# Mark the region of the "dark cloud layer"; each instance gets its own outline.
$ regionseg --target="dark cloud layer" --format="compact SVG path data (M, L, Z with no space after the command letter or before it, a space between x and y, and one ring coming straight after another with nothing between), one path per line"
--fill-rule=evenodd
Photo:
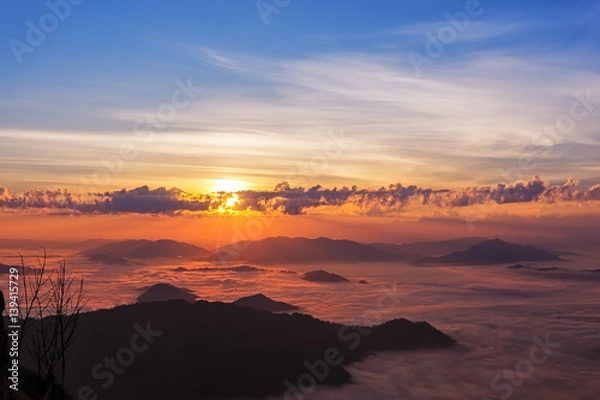
M510 185L504 183L493 186L476 186L457 189L434 189L394 184L376 190L353 187L326 189L319 185L309 188L292 188L284 181L270 191L247 190L234 193L196 194L185 192L177 188L167 189L163 187L152 189L146 186L131 190L123 189L119 191L91 194L87 197L77 196L64 189L42 190L30 190L23 193L14 193L0 186L0 208L13 210L26 209L45 209L69 211L88 214L115 214L124 213L173 215L183 213L199 213L229 211L277 212L290 215L297 215L323 207L350 207L365 213L384 213L404 210L410 205L443 208L457 208L480 204L543 203L600 201L600 183L582 190L577 180L570 178L562 185L551 185L535 175L531 180Z
M116 213L162 214L169 214L186 211L193 212L210 210L211 198L208 196L190 194L176 188L166 189L163 187L153 190L149 189L147 185L133 190L128 190L124 189L116 192L110 192L94 195L98 199L92 204L86 204L81 207L89 212Z

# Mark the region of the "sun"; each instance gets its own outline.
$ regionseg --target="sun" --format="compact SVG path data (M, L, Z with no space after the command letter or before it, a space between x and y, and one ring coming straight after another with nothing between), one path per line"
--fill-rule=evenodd
M235 207L240 204L240 200L238 194L227 194L223 193L218 195L220 202L220 204L216 211L221 214L236 214Z
M239 198L237 194L235 194L225 200L225 207L228 208L232 208L239 203L240 203Z
M210 192L227 192L229 193L234 192L238 192L247 189L247 183L238 180L226 179L213 179L213 185ZM228 201L232 199L231 197Z

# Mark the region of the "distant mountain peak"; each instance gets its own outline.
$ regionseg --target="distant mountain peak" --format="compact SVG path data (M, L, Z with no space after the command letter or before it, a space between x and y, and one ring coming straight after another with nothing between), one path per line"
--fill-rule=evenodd
M316 270L314 271L310 271L304 274L302 278L304 280L312 282L323 282L330 283L349 282L348 279L340 275L335 274L322 270Z
M301 308L284 302L274 300L268 297L262 293L257 294L241 298L232 303L237 306L249 307L257 309L264 310L272 312L278 312L293 311L298 310Z
M438 257L429 257L420 262L425 263L457 264L470 265L498 264L529 261L562 261L562 259L546 250L535 248L529 245L520 245L510 243L498 238L494 238L474 245L463 251L454 252Z
M197 296L189 289L177 287L168 283L159 283L147 288L143 288L144 292L137 298L137 303L162 301L178 299L193 303L197 300Z
M259 294L252 295L247 297L247 298L262 299L267 299L271 300L267 296L262 293L257 293Z
M191 244L168 239L162 239L154 241L143 239L139 240L129 240L118 242L113 242L82 251L83 255L89 257L99 256L99 255L116 257L146 259L157 258L178 258L182 257L187 258L206 256L211 253L207 250Z
M513 246L515 245L498 238L492 238L494 239L490 239L482 241L482 242L469 247L469 249L476 248L502 247L508 247Z

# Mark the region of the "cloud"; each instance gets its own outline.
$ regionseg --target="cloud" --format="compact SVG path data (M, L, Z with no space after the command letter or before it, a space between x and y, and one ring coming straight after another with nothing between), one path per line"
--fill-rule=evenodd
M210 208L211 199L210 196L198 195L187 193L177 188L167 189L163 187L152 190L147 186L143 186L132 190L128 190L124 189L116 192L108 192L95 195L102 200L96 200L94 204L86 204L80 208L94 212L111 213L165 214L170 214L188 211L192 212L205 211Z
M488 39L506 36L528 28L533 27L533 24L516 23L493 23L481 21L470 21L465 31L457 35L457 41L483 41ZM440 28L449 25L449 20L439 20L441 21L423 23L404 26L382 32L382 36L397 36L401 37L408 36L414 36L423 37L427 33L434 35L438 32Z
M426 34L436 35L441 28L452 24L460 26L461 30L457 33L455 41L474 42L480 42L513 34L540 27L544 24L530 22L478 21L471 18L467 23L456 16L448 14L449 18L441 19L434 21L409 24L371 32L332 35L314 34L307 36L318 43L335 43L340 42L359 43L363 41L370 42L374 45L385 43L395 43L397 48L402 44L410 44L427 41Z
M0 187L0 208L9 209L65 209L74 208L78 202L78 198L65 189L50 189L44 190L32 189L19 194L12 192L5 187Z
M206 89L150 142L142 141L131 129L137 121L169 98L157 96L154 104L143 101L94 108L84 113L65 92L60 103L70 104L84 120L69 129L45 117L32 127L29 120L0 128L1 154L7 174L3 183L14 189L26 190L25 181L36 187L75 186L81 174L87 176L105 172L106 159L116 156L122 143L133 143L139 155L125 164L126 173L111 174L111 181L97 190L146 184L156 187L167 181L186 190L209 187L210 180L228 178L249 181L260 187L282 180L289 169L310 159L329 139L318 130L343 131L353 144L342 156L332 161L316 182L330 187L347 183L379 185L409 178L433 187L443 178L445 184L454 186L501 181L500 168L512 169L524 155L533 158L530 170L510 181L538 174L554 181L575 173L583 180L598 179L597 170L600 74L588 66L598 64L594 53L581 54L572 48L569 53L491 49L471 52L461 57L452 56L452 50L441 56L419 77L402 50L378 52L317 50L308 54L280 56L189 46L192 56L202 61L219 79L193 75L193 83ZM550 150L543 131L571 109L575 92L590 91L594 110L585 120L579 120L572 131L559 136ZM44 103L29 105L43 113L53 112L57 99L32 91ZM96 122L99 114L111 121L110 127ZM418 43L409 48L422 49L424 38L417 35ZM149 173L148 164L162 165ZM131 88L129 96L139 93L137 88ZM120 90L114 98L127 98ZM293 187L304 183L288 180ZM205 181L197 181L200 172Z
M42 209L70 211L87 214L153 214L174 215L184 213L225 213L244 212L275 213L293 215L324 211L332 212L352 212L371 215L403 212L416 206L445 210L484 204L495 204L502 205L528 203L549 205L554 203L600 201L600 183L585 189L579 189L579 182L571 177L563 185L552 185L536 176L528 181L511 184L500 183L494 186L476 186L454 189L436 189L419 187L414 185L406 186L399 183L376 189L360 189L355 186L329 189L318 185L308 188L292 187L286 182L281 182L272 190L247 190L234 193L221 193L201 194L189 193L177 188L168 189L161 187L154 189L144 186L135 189L91 194L87 197L74 195L65 189L43 190L34 189L21 193L14 193L0 186L0 208L11 210Z

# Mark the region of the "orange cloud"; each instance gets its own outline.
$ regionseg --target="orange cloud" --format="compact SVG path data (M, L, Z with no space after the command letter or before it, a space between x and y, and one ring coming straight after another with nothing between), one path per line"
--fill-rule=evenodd
M380 215L406 213L416 209L429 209L434 213L477 206L487 213L496 205L519 204L534 204L538 206L559 203L577 203L594 202L600 200L600 184L581 190L577 180L570 178L562 185L551 185L535 175L531 180L508 185L503 183L492 186L477 186L455 189L435 189L395 184L375 190L343 187L327 189L317 185L310 188L292 188L285 182L278 184L273 191L247 190L231 193L193 194L177 188L167 189L163 187L154 189L144 186L135 189L91 194L86 197L73 195L67 190L30 190L23 193L13 193L5 188L0 188L0 208L7 210L48 210L57 213L96 214L142 214L157 215L208 214L219 212L299 215L307 213L333 213L367 215Z

